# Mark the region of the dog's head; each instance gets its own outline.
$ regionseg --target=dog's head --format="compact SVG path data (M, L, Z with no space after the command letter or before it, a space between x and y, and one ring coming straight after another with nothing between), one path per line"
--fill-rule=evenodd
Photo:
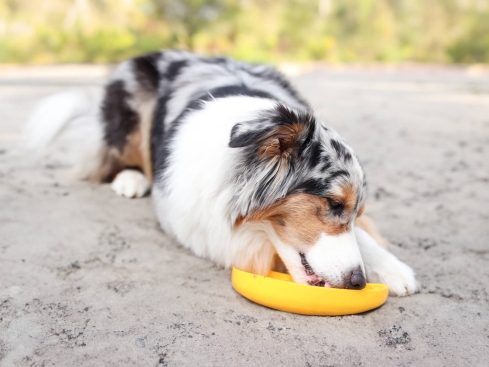
M334 131L323 126L309 113L295 112L279 104L271 110L265 112L257 119L235 125L232 131L229 146L238 149L236 171L232 179L236 189L231 205L231 217L236 226L258 222L265 223L269 237L281 259L296 282L327 287L361 289L366 285L364 266L353 231L353 224L356 217L361 214L366 194L366 178L354 151Z

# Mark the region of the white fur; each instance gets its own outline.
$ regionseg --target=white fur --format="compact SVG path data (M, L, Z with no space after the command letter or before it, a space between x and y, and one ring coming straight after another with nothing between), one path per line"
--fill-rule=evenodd
M419 287L415 277L414 271L407 265L399 260L392 254L383 248L365 231L355 226L355 233L359 247L364 262L368 282L385 284L389 286L389 291L390 295L399 296L403 296L410 295L418 291Z
M75 177L85 179L98 163L99 157L98 155L103 143L103 128L99 121L98 102L100 98L100 90L79 89L55 94L41 100L37 105L23 131L26 147L41 154L48 152L48 146L53 140L57 140L56 149L63 152L63 157L66 162L74 163L75 167L71 172Z
M150 185L147 179L144 174L136 170L126 169L117 174L111 185L111 189L116 192L117 195L122 196L129 198L139 198L144 196L148 192Z
M125 89L132 94L133 94L139 89L138 86L133 69L132 60L127 60L122 62L115 67L110 76L108 84L115 81L123 80Z
M352 231L335 236L328 235L324 233L320 236L319 240L305 253L307 261L317 276L324 279L333 286L337 286L349 280L353 270L361 269L363 271L364 266L362 260L355 237Z
M163 229L186 247L190 248L199 256L208 258L225 267L247 264L244 268L265 274L270 268L274 252L270 244L264 242L264 228L248 227L251 231L239 230L235 232L229 213L229 203L233 194L231 185L228 186L229 174L236 161L236 151L228 147L231 130L236 123L250 119L260 110L274 107L274 101L247 97L231 97L206 103L202 109L188 115L181 125L169 148L170 152L169 161L163 177L157 177L153 189L153 198L158 218ZM252 258L259 259L259 263L252 265ZM158 184L159 180L165 181L162 189Z
M81 116L87 112L93 103L88 93L83 90L73 90L52 95L43 99L37 104L26 125L23 132L26 139L27 147L31 149L37 149L41 150L47 147L50 142L55 139L68 123L76 118Z

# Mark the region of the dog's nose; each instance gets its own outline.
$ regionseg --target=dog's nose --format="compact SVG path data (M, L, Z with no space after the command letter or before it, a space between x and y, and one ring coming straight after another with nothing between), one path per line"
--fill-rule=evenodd
M362 272L360 271L353 271L351 276L350 279L350 288L352 289L359 290L365 288L366 284L366 280Z

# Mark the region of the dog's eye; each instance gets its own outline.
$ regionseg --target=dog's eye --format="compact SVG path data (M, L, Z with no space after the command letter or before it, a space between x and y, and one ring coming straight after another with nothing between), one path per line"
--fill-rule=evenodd
M335 215L341 215L344 209L344 204L341 202L337 200L331 198L327 198L330 211Z

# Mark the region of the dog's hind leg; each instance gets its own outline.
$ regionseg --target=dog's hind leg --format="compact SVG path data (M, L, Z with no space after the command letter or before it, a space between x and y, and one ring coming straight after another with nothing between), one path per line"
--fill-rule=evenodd
M157 54L144 56L124 62L117 67L106 88L101 107L101 120L103 128L103 140L96 161L97 165L87 176L92 179L103 182L113 182L112 187L117 194L128 197L141 197L148 191L152 177L151 138L151 127L157 99L156 95L159 78L156 64Z
M357 226L355 228L355 234L358 245L365 267L367 281L373 283L380 283L388 285L390 295L399 296L403 296L410 295L418 291L419 287L415 277L414 271L407 265L399 260L392 254L382 247L364 230Z

